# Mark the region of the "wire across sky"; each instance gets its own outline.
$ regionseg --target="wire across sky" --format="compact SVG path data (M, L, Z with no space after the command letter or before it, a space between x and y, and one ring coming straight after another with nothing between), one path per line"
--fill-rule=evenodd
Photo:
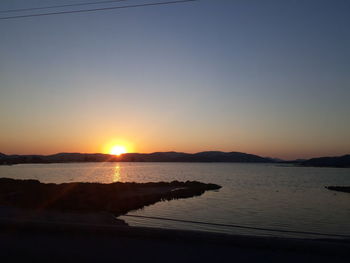
M197 2L201 0L175 0L177 1L155 2L150 2L139 4L119 6L105 7L90 9L67 10L65 11L49 12L29 14L19 15L12 16L0 17L0 20L16 19L23 18L35 17L44 16L59 15L66 14L81 13L92 12L112 10L121 9L133 8L137 8L151 6L170 5L174 4L178 4L192 2ZM0 13L11 12L30 11L34 10L43 9L59 8L80 5L87 5L107 3L116 2L124 2L129 0L120 0L118 1L113 1L95 2L76 4L56 6L36 7L24 9L16 9L0 11Z
M0 10L0 13L7 13L20 12L29 11L40 10L49 9L60 8L71 7L80 6L97 5L115 3L120 2L133 1L131 0L110 0L108 1L101 1L95 2L97 1L92 2L78 3L73 4L55 5L46 6L38 7L23 8L17 9Z

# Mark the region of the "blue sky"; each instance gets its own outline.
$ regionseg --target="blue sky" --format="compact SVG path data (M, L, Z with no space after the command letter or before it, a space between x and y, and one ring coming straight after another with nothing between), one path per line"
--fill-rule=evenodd
M136 8L84 14L72 14L11 20L0 20L0 118L1 122L0 151L7 153L52 153L64 151L98 152L107 141L125 141L131 144L134 151L145 152L173 150L191 152L206 150L241 151L282 158L290 158L345 154L350 152L350 102L350 15L350 3L346 1L303 1L203 0L197 2L167 6ZM58 1L4 0L0 3L1 10L54 4ZM79 3L84 1L59 1L60 3ZM148 2L133 0L129 4Z

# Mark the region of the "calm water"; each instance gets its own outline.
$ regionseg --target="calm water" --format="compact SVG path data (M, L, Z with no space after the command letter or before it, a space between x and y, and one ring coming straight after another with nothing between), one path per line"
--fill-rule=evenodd
M117 181L126 182L150 182L180 180L197 180L202 182L215 183L224 187L220 190L207 192L201 196L193 198L161 202L141 210L130 212L130 214L152 216L230 224L237 224L248 226L329 233L350 235L350 194L330 191L323 187L327 185L350 185L350 169L324 168L309 168L263 164L208 163L75 163L73 164L30 164L10 166L0 166L0 177L7 177L21 179L37 179L43 182L53 182L57 183L79 181L108 183ZM172 222L150 219L137 219L126 217L121 217L131 225L201 230L218 232L260 235L276 235L281 236L282 234L222 227Z

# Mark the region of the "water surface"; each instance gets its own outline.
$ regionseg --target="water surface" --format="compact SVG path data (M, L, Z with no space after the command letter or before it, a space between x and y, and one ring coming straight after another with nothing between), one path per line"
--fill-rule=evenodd
M210 191L198 197L193 198L161 202L141 210L129 212L130 214L209 222L291 230L308 231L350 235L350 194L330 191L323 187L327 185L350 185L350 169L298 167L269 164L215 163L71 163L69 164L24 164L12 166L0 166L0 177L7 177L19 179L37 179L43 182L52 182L57 183L78 181L110 183L115 181L128 182L152 182L177 180L181 181L195 180L207 183L215 183L224 187L218 191ZM223 227L173 222L150 219L138 219L126 217L121 217L131 225L200 230L240 234L267 235L276 235L280 236L285 234L256 231ZM305 237L307 235L296 235Z

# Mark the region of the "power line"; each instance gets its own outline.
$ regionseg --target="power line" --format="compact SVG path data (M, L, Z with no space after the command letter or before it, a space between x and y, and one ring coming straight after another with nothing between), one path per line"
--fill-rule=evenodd
M130 0L111 0L109 1L90 2L84 3L69 4L61 5L47 6L39 7L35 7L18 9L0 10L0 13L21 12L26 11L40 10L45 9L59 8L68 7L80 6L91 5L105 4L119 2L128 1Z
M54 15L69 14L76 13L93 12L110 10L121 9L133 8L150 6L167 5L184 3L188 2L192 2L201 1L199 0L176 0L178 1L157 2L140 4L110 7L101 8L89 9L78 10L64 11L57 12L43 13L32 14L24 15L10 16L4 17L0 17L0 20L14 19L23 18L33 17L46 16Z
M287 233L300 234L304 234L322 236L339 237L346 238L350 238L350 235L335 234L321 233L317 232L301 231L288 230L278 229L265 228L246 226L232 224L228 224L214 223L200 221L184 220L168 218L160 217L143 216L137 215L123 215L121 216L149 219L153 219L169 221L188 223L207 225L226 227L239 228L243 229L256 230L275 232Z

